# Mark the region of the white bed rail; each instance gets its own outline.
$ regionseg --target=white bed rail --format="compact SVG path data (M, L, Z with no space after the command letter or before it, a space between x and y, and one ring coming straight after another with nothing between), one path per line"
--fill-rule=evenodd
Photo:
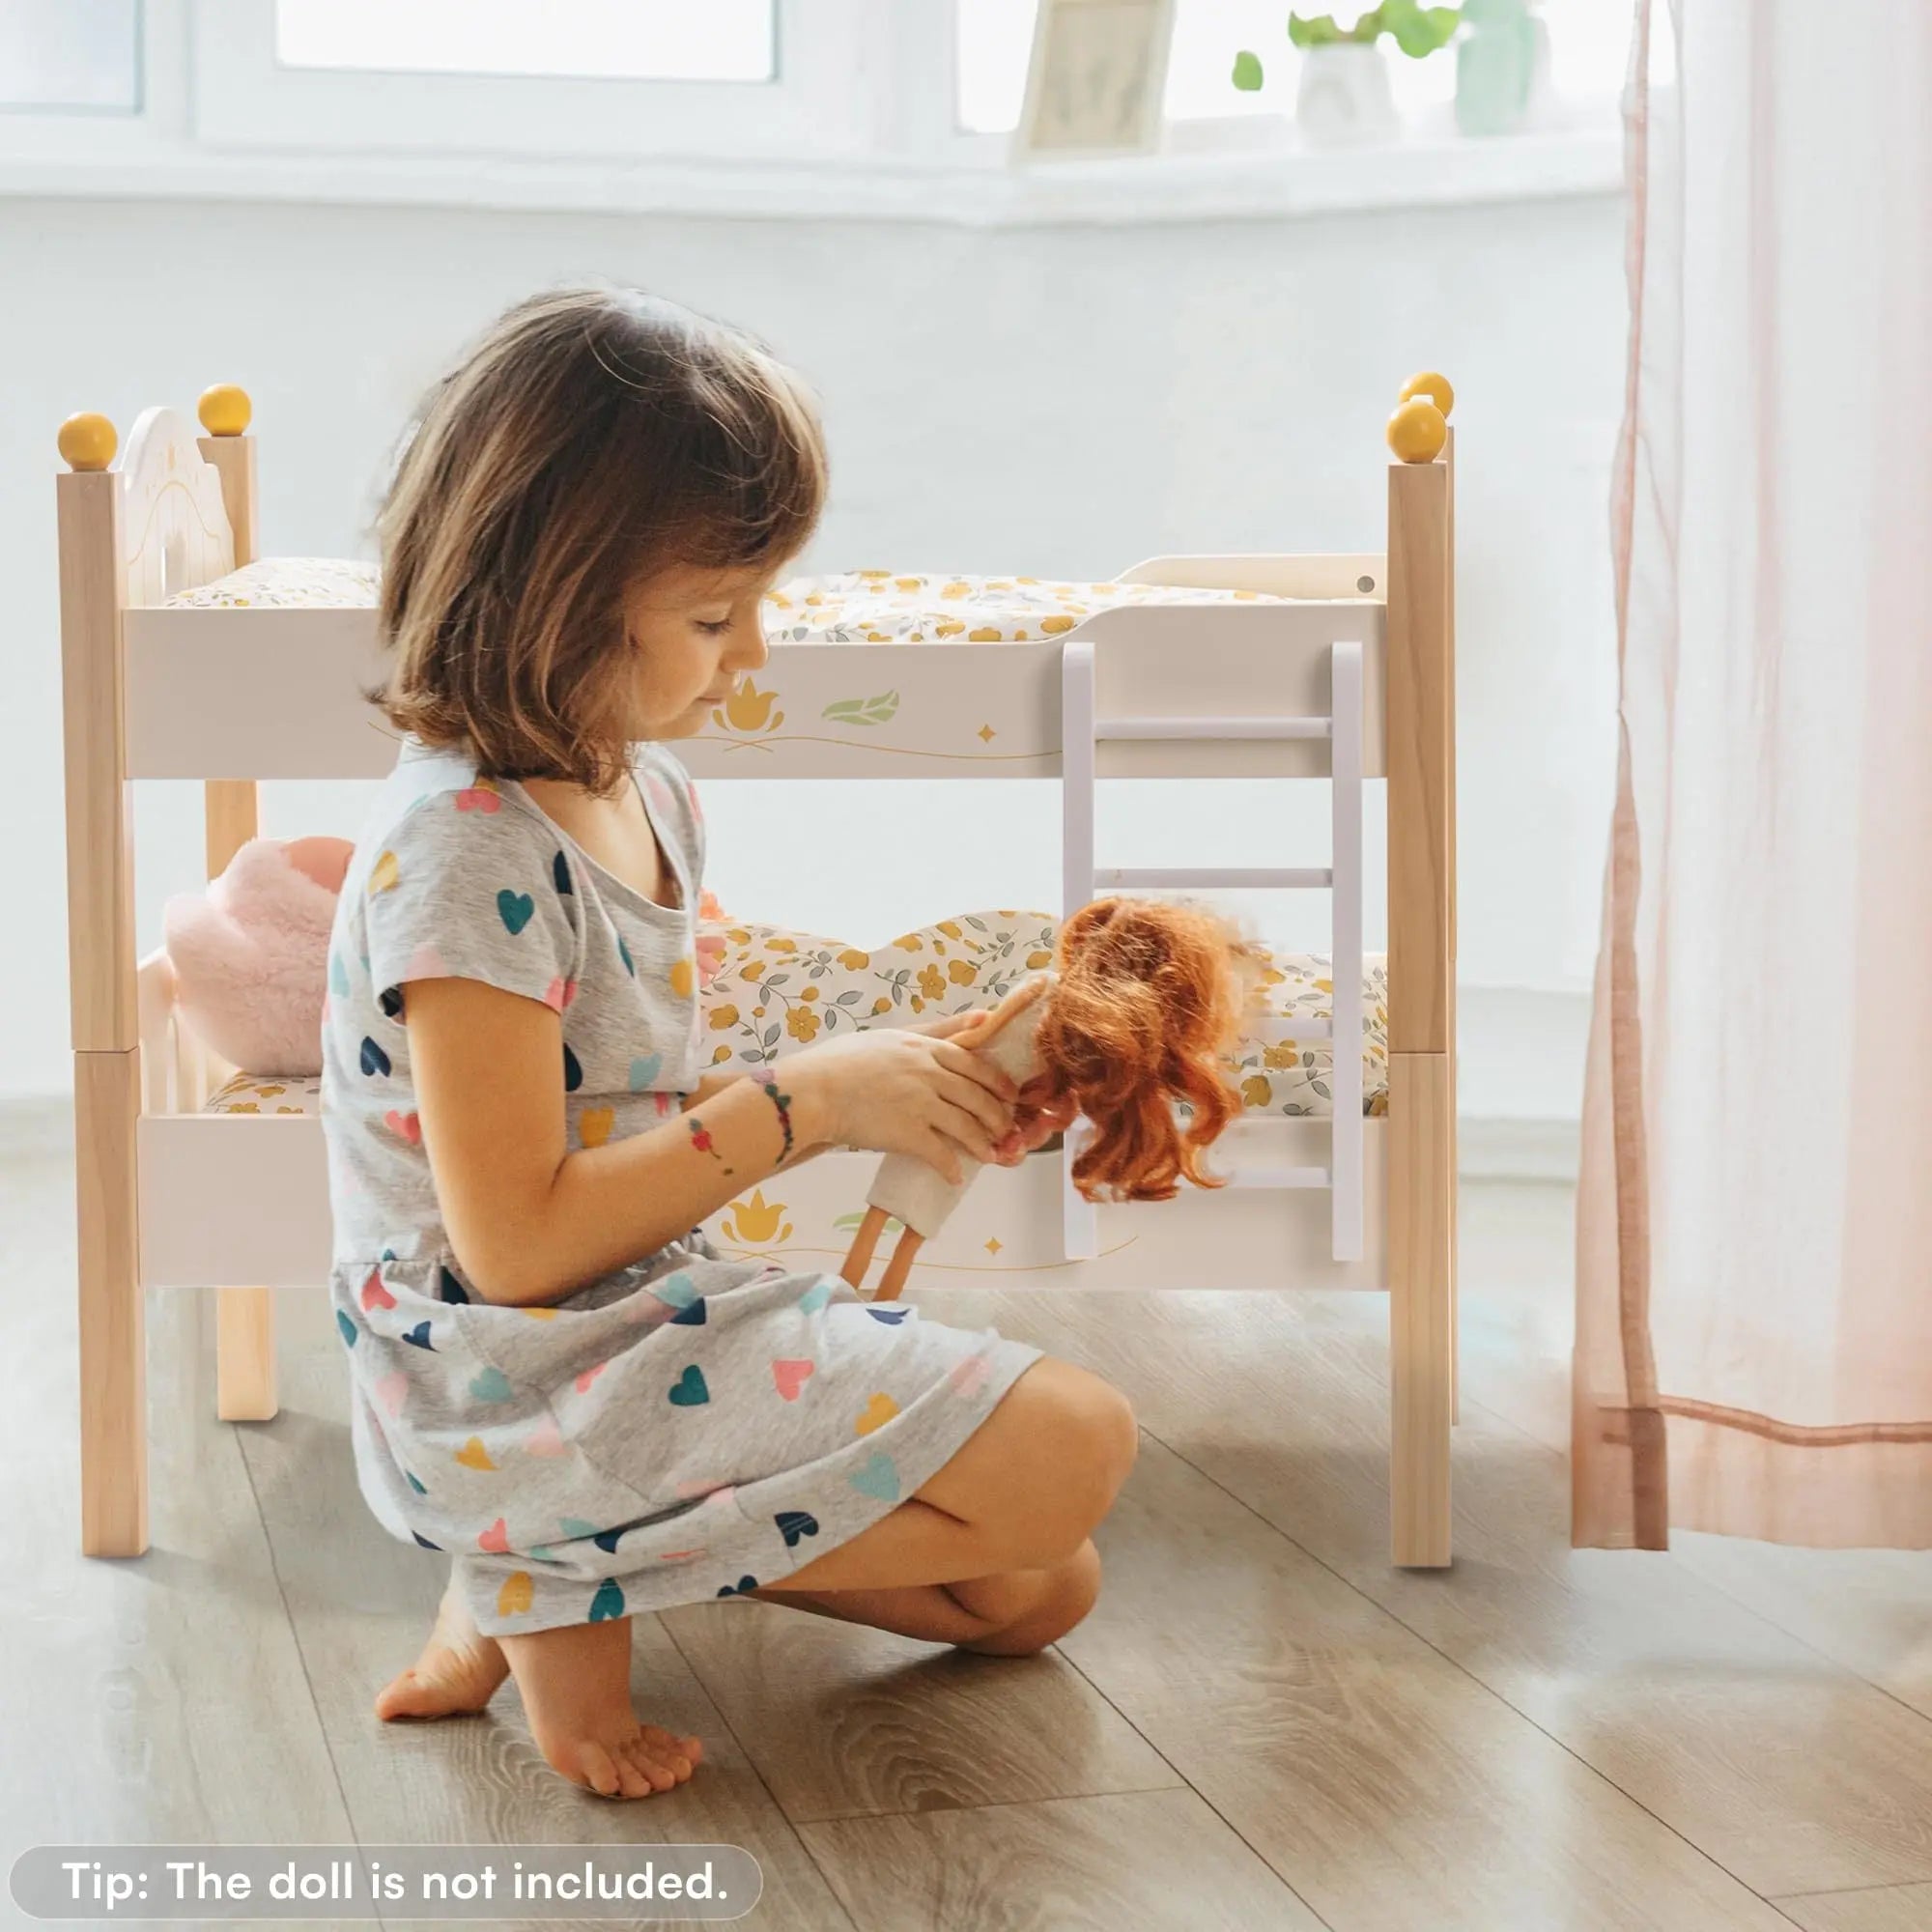
M1063 793L1063 920L1106 889L1325 889L1333 895L1332 1019L1330 1026L1286 1021L1271 1029L1285 1038L1332 1041L1330 1165L1234 1168L1228 1181L1236 1187L1329 1188L1332 1201L1332 1256L1338 1262L1358 1262L1364 1254L1364 1147L1362 1051L1362 824L1364 674L1361 639L1336 639L1329 654L1330 711L1321 716L1226 718L1102 718L1098 713L1094 641L1076 635L1066 639L1062 656ZM1329 867L1095 867L1097 746L1110 739L1218 738L1227 736L1331 739L1332 855ZM1098 1210L1073 1185L1073 1165L1092 1137L1092 1123L1082 1119L1067 1129L1063 1142L1063 1212L1066 1260L1094 1260L1098 1254Z

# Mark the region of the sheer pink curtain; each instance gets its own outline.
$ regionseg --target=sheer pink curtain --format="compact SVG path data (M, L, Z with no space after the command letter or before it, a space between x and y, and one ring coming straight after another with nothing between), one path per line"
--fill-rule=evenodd
M1641 0L1630 96L1632 332L1627 411L1613 508L1621 666L1619 777L1587 1088L1578 1218L1574 1540L1581 1546L1662 1548L1672 1526L1813 1545L1932 1546L1932 9L1922 0ZM1674 50L1675 83L1651 77Z

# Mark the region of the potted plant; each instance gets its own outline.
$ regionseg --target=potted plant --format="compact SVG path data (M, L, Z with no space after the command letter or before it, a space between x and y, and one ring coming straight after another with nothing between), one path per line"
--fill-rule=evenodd
M1325 146L1391 138L1399 128L1386 66L1377 43L1386 33L1408 57L1422 59L1445 45L1457 31L1462 15L1461 7L1422 5L1419 0L1381 0L1345 27L1332 14L1289 16L1289 40L1302 54L1295 115L1303 136L1313 144ZM1266 75L1258 54L1244 48L1236 56L1233 84L1243 92L1260 90Z

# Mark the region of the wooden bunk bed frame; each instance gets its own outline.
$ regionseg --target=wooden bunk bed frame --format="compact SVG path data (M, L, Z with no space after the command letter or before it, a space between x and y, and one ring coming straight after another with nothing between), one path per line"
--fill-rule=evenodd
M1121 581L1252 591L1296 601L1103 610L1062 637L1026 643L781 643L708 732L675 747L694 777L1062 777L1065 911L1107 888L1324 883L1336 894L1335 1038L1359 1030L1361 781L1386 778L1389 1085L1385 1117L1362 1120L1359 1061L1337 1055L1333 1118L1244 1117L1217 1144L1215 1164L1235 1184L1163 1204L1086 1205L1065 1179L1079 1142L982 1175L911 1278L1067 1286L1385 1286L1390 1294L1391 1549L1397 1565L1436 1568L1450 1562L1450 1436L1455 1408L1455 948L1453 434L1435 459L1388 465L1386 552L1352 556L1157 557ZM138 955L133 906L133 783L157 777L203 781L210 877L257 831L259 781L383 776L395 747L358 694L379 672L371 609L187 609L167 602L256 558L256 454L247 397L225 385L202 397L200 439L175 411L147 411L118 469L111 423L83 414L63 425L58 497L78 1222L82 1547L92 1556L136 1556L149 1546L144 1293L177 1286L217 1291L217 1413L236 1422L274 1416L273 1292L327 1280L329 1218L320 1123L312 1117L204 1112L225 1069L176 1021L166 957ZM1335 865L1321 873L1095 868L1093 787L1103 776L1325 777L1335 787ZM833 1272L877 1157L839 1151L784 1175L779 1202L755 1192L706 1223L724 1253L758 1253ZM852 689L894 692L895 714L926 721L921 744L821 724ZM986 721L974 729L957 702L962 664Z

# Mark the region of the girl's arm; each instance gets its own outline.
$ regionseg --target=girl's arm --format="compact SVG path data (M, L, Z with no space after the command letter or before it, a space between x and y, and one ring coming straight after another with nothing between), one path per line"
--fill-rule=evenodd
M687 1115L708 1104L733 1083L749 1078L751 1069L733 1065L729 1070L708 1072L701 1076L697 1088L683 1096L680 1102L680 1111ZM835 1144L828 1141L809 1146L797 1140L796 1110L794 1106L794 1145L791 1154L778 1163L774 1171L789 1171L831 1150ZM782 1069L776 1069L768 1075L785 1092Z
M594 1149L568 1148L558 1018L548 1007L479 981L451 978L411 981L407 994L407 1024L423 1141L450 1241L470 1282L486 1300L506 1305L542 1305L650 1253L697 1226L728 1200L777 1172L784 1139L777 1108L758 1083L743 1079L724 1083L696 1109L639 1134ZM795 1149L830 1139L816 1082L786 1082Z
M546 1005L472 979L443 978L410 981L406 1010L417 1111L442 1217L461 1265L483 1299L505 1305L542 1305L664 1246L778 1171L784 1140L778 1110L756 1079L726 1079L682 1118L605 1146L572 1151L567 1143L559 1016ZM939 1074L924 1054L894 1053L880 1040L886 1058L864 1090L867 1105L906 1129L905 1151L934 1140L932 1094L948 1095L951 1129L983 1158L994 1157L991 1141L1011 1126L1013 1085L1006 1074L955 1052ZM807 1052L773 1070L781 1092L788 1095L795 1152L840 1142L848 1078Z

